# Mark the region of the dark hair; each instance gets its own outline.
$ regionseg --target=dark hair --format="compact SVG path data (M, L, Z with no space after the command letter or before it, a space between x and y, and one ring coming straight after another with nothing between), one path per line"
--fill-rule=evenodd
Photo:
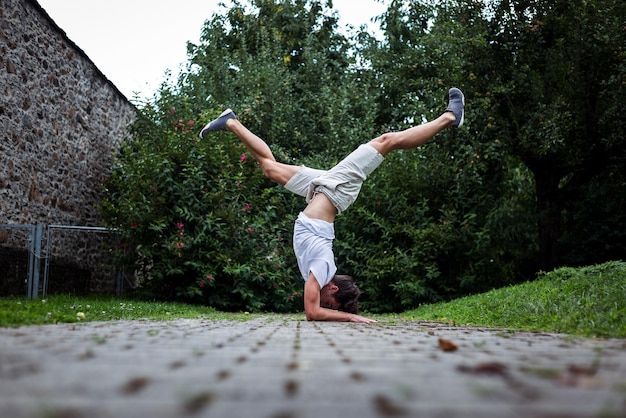
M357 314L359 310L359 306L358 299L361 293L361 292L351 276L347 275L335 275L331 281L333 283L338 287L338 291L334 295L335 300L341 305L338 310L354 314Z

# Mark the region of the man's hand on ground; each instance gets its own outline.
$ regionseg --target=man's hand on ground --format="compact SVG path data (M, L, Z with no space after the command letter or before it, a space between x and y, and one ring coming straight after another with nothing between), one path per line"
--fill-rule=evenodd
M350 322L365 323L373 323L377 322L376 320L363 317L359 315L354 314L350 319Z

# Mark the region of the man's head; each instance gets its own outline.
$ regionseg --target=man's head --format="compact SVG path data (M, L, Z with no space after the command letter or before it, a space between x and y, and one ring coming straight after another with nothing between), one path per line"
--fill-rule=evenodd
M331 281L320 291L320 306L350 313L357 314L359 309L358 298L361 293L351 276L345 275L335 275Z

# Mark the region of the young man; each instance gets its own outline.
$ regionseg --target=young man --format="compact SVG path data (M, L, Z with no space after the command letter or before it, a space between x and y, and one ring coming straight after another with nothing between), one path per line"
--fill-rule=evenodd
M200 133L202 139L210 132L227 130L235 134L259 163L265 176L295 193L305 197L308 204L295 221L293 243L299 267L304 280L304 306L307 320L331 321L376 322L357 314L359 290L350 276L336 275L337 270L332 249L335 217L355 201L366 177L374 171L392 150L417 148L447 127L459 128L464 122L464 95L458 88L450 88L449 93L449 105L443 114L433 121L398 132L386 133L359 147L333 168L327 171L277 162L267 144L243 125L232 110L228 109L204 127Z

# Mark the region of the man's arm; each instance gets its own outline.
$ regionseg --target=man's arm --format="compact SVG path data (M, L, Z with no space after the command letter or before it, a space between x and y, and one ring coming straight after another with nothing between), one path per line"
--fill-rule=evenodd
M304 290L304 307L307 321L331 321L354 322L360 322L367 323L376 322L375 320L369 319L358 315L336 310L320 307L320 285L311 272L309 278L305 283Z

